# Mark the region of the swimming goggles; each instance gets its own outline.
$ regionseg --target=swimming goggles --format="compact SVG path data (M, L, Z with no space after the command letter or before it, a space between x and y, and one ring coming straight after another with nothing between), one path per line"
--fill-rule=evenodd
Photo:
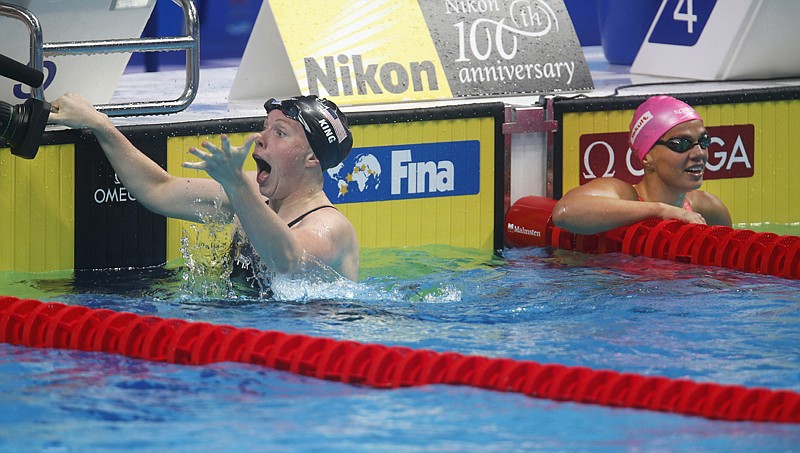
M711 138L706 132L697 139L697 142L693 142L689 139L685 138L673 138L665 141L659 140L655 142L656 144L663 145L675 152L680 153L686 152L698 145L703 149L706 149L710 146Z
M282 111L284 115L291 119L299 120L300 114L300 110L297 104L294 100L290 99L280 101L274 98L272 98L265 102L264 107L268 114L273 110L278 109Z

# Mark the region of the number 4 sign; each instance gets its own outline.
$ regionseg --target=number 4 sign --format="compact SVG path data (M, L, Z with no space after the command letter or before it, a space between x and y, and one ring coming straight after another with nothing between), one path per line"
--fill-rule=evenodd
M722 3L715 0L663 0L661 5L631 68L632 73L705 80L727 80L753 78L791 77L800 75L800 61L797 57L796 43L800 41L800 27L795 26L800 14L800 2L793 0L726 0Z
M648 42L686 46L695 46L716 4L716 0L668 0L662 7L662 11L659 15Z

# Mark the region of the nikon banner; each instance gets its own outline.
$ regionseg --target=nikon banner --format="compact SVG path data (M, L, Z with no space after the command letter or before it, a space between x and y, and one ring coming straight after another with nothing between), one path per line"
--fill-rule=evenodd
M231 101L254 100L302 94L314 94L329 98L343 105L504 95L584 91L593 89L593 81L563 0L334 0L323 4L314 0L271 0L262 6L230 94Z

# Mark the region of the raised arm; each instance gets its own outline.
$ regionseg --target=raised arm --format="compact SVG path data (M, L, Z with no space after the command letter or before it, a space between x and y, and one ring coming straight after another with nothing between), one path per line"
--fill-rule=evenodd
M234 215L225 194L218 182L204 178L180 178L169 174L155 162L139 150L114 126L106 115L98 111L79 94L68 93L52 102L55 112L50 114L50 122L74 128L87 128L93 132L105 154L121 181L137 200L150 210L161 215L193 221L202 221L203 217L213 213L215 221L224 218L230 221Z
M205 141L203 144L204 150L192 148L188 151L201 160L194 162L184 162L182 166L205 171L222 185L233 210L238 213L238 219L249 240L259 255L270 268L279 273L293 272L300 267L303 254L303 246L294 236L284 221L265 203L266 199L257 189L246 183L246 174L242 169L244 161L249 154L257 135L250 136L241 147L232 147L226 135L222 135L220 148Z
M358 265L357 240L350 224L342 214L335 210L324 211L304 221L291 230L282 218L265 203L265 197L251 185L245 183L246 176L242 169L243 162L249 155L254 141L258 139L258 134L253 134L239 147L232 147L227 136L222 134L220 147L207 142L203 143L204 151L193 147L188 151L201 161L183 163L184 167L203 170L222 185L243 229L262 260L273 270L279 273L291 273L300 269L305 254L311 255L350 279L357 279ZM330 204L324 195L317 204Z
M613 178L599 178L571 190L560 199L553 208L552 219L555 226L577 234L595 234L651 218L676 219L692 223L705 223L704 219L697 213L689 211L660 202L640 202L636 191L629 183Z

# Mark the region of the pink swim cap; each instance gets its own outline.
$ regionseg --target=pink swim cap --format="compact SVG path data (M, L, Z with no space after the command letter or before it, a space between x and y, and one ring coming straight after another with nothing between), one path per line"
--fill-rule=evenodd
M636 109L630 125L629 143L634 153L642 160L658 140L669 130L677 125L691 120L702 119L691 106L673 97L661 95L650 97Z

